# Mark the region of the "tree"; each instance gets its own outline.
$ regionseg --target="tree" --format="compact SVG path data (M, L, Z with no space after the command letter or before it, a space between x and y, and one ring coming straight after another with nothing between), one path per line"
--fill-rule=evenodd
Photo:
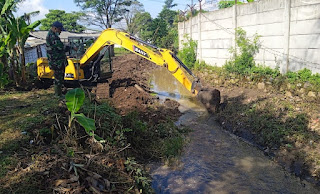
M165 20L159 18L155 18L150 24L151 25L146 26L146 29L143 29L141 33L141 38L156 45L160 47L162 47L162 38L166 36L168 33L168 26Z
M141 14L140 12L135 14L132 20L132 22L128 28L128 32L134 35L138 34L140 35L142 31L145 31L152 22L152 19L150 13L146 12L142 12Z
M22 17L27 23L29 26L31 23L31 17L38 15L40 12L41 11L33 11L35 12L25 13L24 14Z
M167 8L163 8L161 12L159 13L158 18L162 19L170 26L168 27L172 27L175 19L178 13L177 11L174 11Z
M126 23L128 33L133 34L137 34L135 33L139 32L138 25L142 24L141 23L139 24L140 21L135 21L138 19L142 19L144 18L135 17L138 13L140 17L142 12L143 14L144 12L143 4L136 0L134 0L131 5L128 9L124 16L123 16Z
M79 6L80 6L83 11L90 11L86 15L89 25L92 25L97 26L104 29L107 28L111 28L113 24L118 22L124 19L124 14L127 12L133 1L131 0L74 0L75 3Z
M165 9L170 9L176 6L177 6L177 4L173 4L173 1L175 0L165 0L164 10Z
M0 53L2 65L1 64L1 69L4 69L10 65L12 70L15 82L17 86L26 83L25 68L24 46L26 41L29 36L29 32L35 28L40 24L40 21L37 21L30 25L28 25L23 17L14 17L12 10L16 4L16 1L12 0L0 0L1 15L0 38L4 41L0 43ZM3 57L10 60L10 63L7 62L3 63ZM21 58L21 64L19 59L19 58Z
M75 32L81 32L85 30L85 27L77 23L84 14L82 13L77 12L67 13L65 11L61 10L49 10L49 13L47 14L45 19L41 20L41 23L40 30L49 30L51 27L53 22L58 21L59 21L63 24L64 28L68 31Z

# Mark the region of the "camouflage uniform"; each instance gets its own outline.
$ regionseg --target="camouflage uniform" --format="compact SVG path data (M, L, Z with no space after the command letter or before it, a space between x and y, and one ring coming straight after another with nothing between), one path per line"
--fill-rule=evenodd
M51 30L50 29L46 38L47 55L50 69L54 70L54 74L55 80L54 79L55 91L55 95L60 96L62 95L62 86L64 79L66 60L65 50L64 46L59 37L59 35Z

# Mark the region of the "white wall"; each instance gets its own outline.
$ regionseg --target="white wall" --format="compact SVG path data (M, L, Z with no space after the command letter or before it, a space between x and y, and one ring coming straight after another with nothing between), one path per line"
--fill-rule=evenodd
M251 37L256 33L261 36L262 47L256 57L256 62L274 68L278 66L283 73L290 71L296 71L306 67L316 73L320 73L320 0L261 0L255 2L236 6L229 8L201 14L187 21L179 23L179 39L183 42L185 33L189 35L192 30L192 39L198 41L198 59L202 60L211 65L222 66L231 56L228 51L231 46L234 46L234 29L239 26L246 31L248 36ZM180 41L180 49L182 45ZM192 28L189 27L192 23Z

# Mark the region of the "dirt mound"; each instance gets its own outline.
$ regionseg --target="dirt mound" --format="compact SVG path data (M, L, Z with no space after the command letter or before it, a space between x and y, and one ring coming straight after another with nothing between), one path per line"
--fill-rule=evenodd
M155 69L160 67L153 63L143 58L133 54L129 54L127 55L114 57L112 62L113 66L113 73L112 78L108 79L108 83L102 83L98 84L94 91L96 94L97 99L108 99L117 110L120 114L124 115L132 111L137 111L141 112L148 117L154 114L149 113L148 108L153 107L157 113L160 120L168 115L176 118L182 114L178 110L179 104L171 101L167 99L163 105L159 105L158 101L158 97L151 95L149 84L148 86L150 73ZM102 66L102 71L106 68L103 64ZM170 103L170 107L166 105Z

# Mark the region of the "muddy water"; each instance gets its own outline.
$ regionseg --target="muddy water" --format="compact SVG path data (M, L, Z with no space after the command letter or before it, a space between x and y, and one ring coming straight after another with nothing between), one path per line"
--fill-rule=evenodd
M160 99L173 98L181 103L180 110L185 113L176 124L190 127L194 131L189 135L190 141L186 146L182 155L176 165L168 167L162 164L151 165L151 172L153 179L152 185L157 193L319 193L319 191L305 181L301 181L296 177L285 171L256 148L240 140L236 137L224 131L215 121L214 117L208 115L203 107L196 100L192 98L187 90L181 86L164 68L154 72L152 79L153 88L159 95Z

